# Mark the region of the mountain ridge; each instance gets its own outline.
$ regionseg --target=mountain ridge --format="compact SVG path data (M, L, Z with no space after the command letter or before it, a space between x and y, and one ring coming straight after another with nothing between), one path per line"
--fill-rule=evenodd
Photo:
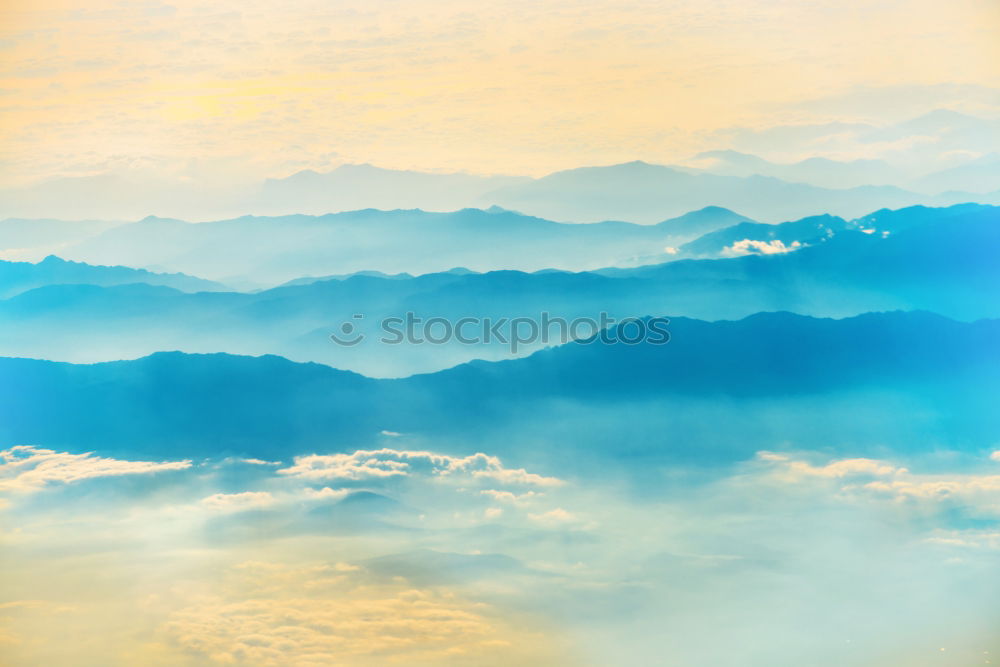
M189 457L230 452L265 457L377 445L385 430L457 444L473 437L503 451L555 436L563 422L551 416L568 410L582 420L574 429L577 448L595 446L610 424L587 426L597 416L621 409L651 415L633 424L638 439L627 446L655 454L713 458L718 454L707 442L705 452L648 440L656 432L671 427L679 437L703 427L689 417L722 414L748 421L727 424L714 419L719 447L753 451L759 437L773 440L775 423L787 437L822 437L810 430L821 424L828 442L861 440L873 449L883 437L910 438L912 429L899 426L900 410L911 411L911 428L923 430L920 447L932 447L943 426L937 414L977 417L950 432L952 446L985 446L1000 433L1000 417L981 407L999 386L1000 319L961 324L932 313L875 313L837 320L768 312L738 321L709 323L677 317L670 323L670 343L634 345L569 344L502 363L473 362L433 374L379 380L317 364L299 364L277 356L189 355L167 351L138 360L82 365L14 358L0 358L0 438L77 450L132 451ZM835 414L847 405L871 415L872 423L837 423ZM772 423L775 409L789 421Z

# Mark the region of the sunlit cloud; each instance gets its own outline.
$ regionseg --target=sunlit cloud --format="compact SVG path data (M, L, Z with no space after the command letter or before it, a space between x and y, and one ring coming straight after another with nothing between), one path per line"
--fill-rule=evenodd
M195 653L215 664L246 663L260 665L385 664L386 659L398 664L502 664L502 660L526 659L516 643L533 641L529 636L516 636L484 605L470 603L453 594L398 586L366 586L358 567L293 567L264 563L245 563L234 567L233 576L222 595L204 598L173 613L162 629L165 635L185 650ZM277 583L279 594L253 596L253 591L266 591Z
M797 460L785 455L765 451L758 453L757 458L762 461L772 463L784 469L790 479L799 479L811 477L840 478L862 475L879 476L889 476L906 473L906 468L897 467L885 462L864 458L844 459L817 466L801 460Z
M798 241L794 241L786 246L782 240L763 241L748 239L745 239L735 242L731 245L724 248L722 252L723 256L740 256L752 254L770 255L777 254L783 254L800 248L803 245Z
M845 664L855 652L897 655L906 662L944 646L960 657L994 648L976 621L994 598L965 582L995 568L1000 549L995 528L954 524L949 508L968 507L987 517L1000 496L992 461L966 472L923 474L895 459L825 458L810 452L762 452L744 464L691 481L678 480L638 495L599 477L582 484L501 484L474 473L512 470L490 454L446 455L427 451L386 449L301 457L285 468L203 465L194 474L173 476L171 492L130 508L104 505L62 509L57 530L48 514L28 514L7 558L16 604L0 607L0 628L18 657L53 664L71 664L46 652L48 629L58 627L78 658L90 650L78 641L90 629L148 664L176 662L181 654L200 664L478 664L580 664L579 650L602 664L635 661L668 643L679 661L724 660L727 645L753 651L764 665L822 652L818 665ZM47 579L31 545L75 545ZM921 621L908 610L914 579L938 612ZM122 563L114 587L90 584L108 563ZM917 642L898 620L931 623ZM801 645L778 641L791 626L802 637ZM621 617L620 608L638 609L641 617ZM526 474L554 480L543 468ZM539 631L541 618L561 619ZM832 637L829 618L841 619Z
M280 466L282 462L276 461L268 461L255 458L243 458L238 461L249 465L272 466Z
M916 473L888 462L862 458L838 460L822 465L814 465L806 461L770 452L760 452L757 459L773 467L773 477L792 484L809 483L809 479L837 481L837 492L847 499L886 500L898 503L908 502L923 503L930 507L939 504L949 506L960 505L976 512L1000 518L1000 475L975 473L957 474ZM989 459L996 460L995 453Z
M491 489L487 489L479 492L483 495L488 496L499 502L512 503L518 503L527 501L542 495L538 492L532 491L528 491L520 494L510 491Z
M523 469L505 469L499 458L480 453L462 457L456 457L424 451L382 449L377 450L360 450L350 454L312 455L295 457L293 466L277 470L278 474L312 480L340 479L355 480L374 478L402 477L417 473L440 477L446 477L465 474L478 479L488 479L510 484L545 486L559 486L562 480L529 472Z
M94 478L132 475L153 474L158 472L183 470L191 467L191 461L158 462L121 460L96 456L91 453L73 454L24 445L20 445L0 452L0 492L28 492L37 491L49 485L70 484Z

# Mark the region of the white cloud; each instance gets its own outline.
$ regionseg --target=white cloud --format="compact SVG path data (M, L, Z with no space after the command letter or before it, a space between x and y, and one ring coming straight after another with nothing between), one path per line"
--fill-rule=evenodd
M237 460L238 462L250 465L271 466L276 466L281 465L281 461L268 461L260 459L254 458L242 458Z
M342 479L353 480L407 475L409 463L381 458L381 451L359 451L352 454L312 455L295 457L293 466L277 470L278 474L307 479Z
M565 482L556 478L542 476L534 473L530 473L523 469L486 469L474 471L473 476L477 478L486 478L509 484L545 486L559 486Z
M532 498L541 496L542 494L534 491L530 491L520 494L516 494L510 491L490 489L480 491L481 495L488 496L499 502L512 503L517 503L526 501Z
M192 463L188 460L169 462L129 461L95 456L91 453L73 454L24 445L20 445L0 452L0 491L19 492L30 492L39 490L50 484L69 484L92 478L140 474L148 474L189 468Z
M790 245L786 246L781 240L774 240L769 242L750 239L745 239L735 242L730 246L724 247L722 254L730 256L739 256L753 254L771 255L776 254L783 254L802 247L802 244L798 241L793 241Z
M474 454L464 457L456 457L425 451L398 450L385 448L377 450L360 450L351 454L313 455L295 457L293 466L276 471L280 474L312 480L329 479L359 480L363 479L397 477L419 474L436 477L456 476L465 474L477 479L490 479L511 484L543 486L556 486L562 484L562 480L531 473L523 469L509 469L504 467L499 458L481 453Z
M345 489L332 489L329 487L324 487L320 489L307 488L303 491L306 498L312 500L324 500L341 499L348 495L349 490Z
M966 531L951 531L943 532L937 536L927 538L923 542L948 547L955 547L971 549L983 549L1000 551L1000 532L968 530Z
M759 452L756 459L773 466L773 478L786 483L800 483L822 479L839 482L838 491L850 497L864 496L899 501L933 503L946 501L958 502L983 512L1000 515L1000 475L964 474L914 474L908 468L877 460L863 458L843 459L819 466L771 452ZM989 458L999 460L995 452Z
M960 499L970 504L982 501L984 505L1000 511L1000 475L985 476L979 475L960 475L951 477L943 476L915 476L889 481L870 482L863 487L872 491L888 494L900 499L908 498L934 500Z
M794 460L787 456L767 451L757 452L757 459L774 465L786 480L796 481L809 478L841 478L857 476L888 476L906 473L907 469L874 459L862 458L843 459L818 466L799 460Z
M268 492L249 492L244 492L231 494L219 493L204 498L200 501L201 505L210 509L220 511L240 511L269 506L275 503L274 497Z

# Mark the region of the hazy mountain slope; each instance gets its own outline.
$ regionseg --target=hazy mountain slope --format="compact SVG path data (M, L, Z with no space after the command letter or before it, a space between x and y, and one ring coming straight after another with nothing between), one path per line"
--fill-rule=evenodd
M551 268L579 270L614 265L633 265L642 258L663 253L666 246L675 246L704 232L748 219L723 209L713 208L650 226L611 222L589 225L561 224L508 211L468 209L451 213L432 213L416 210L379 211L367 210L321 216L249 217L199 224L152 217L108 231L68 249L64 256L93 263L126 263L157 270L164 268L226 281L236 277L261 285L282 283L306 275L344 274L359 271L426 273L461 266L477 271L500 269L537 270Z
M651 223L711 204L729 207L768 223L824 212L849 218L877 208L922 204L944 205L964 201L1000 204L998 168L990 156L1000 150L1000 121L941 109L905 121L879 126L855 121L728 128L707 139L716 150L707 150L675 168L661 167L692 178L682 179L665 174L658 182L630 189L629 177L606 176L604 185L553 188L566 172L585 182L589 168L555 173L540 179L388 169L365 164L346 164L326 172L309 170L247 183L210 169L193 170L182 177L140 168L123 168L87 176L50 179L25 186L0 189L0 217L135 220L150 215L206 221L249 215L325 214L366 208L447 211L519 201L525 205L512 208L550 219L578 221L613 219ZM846 192L839 189L862 186L897 186ZM15 259L35 259L60 251L54 246L37 256ZM839 156L867 155L871 159L830 159ZM975 194L937 197L948 190ZM630 171L628 165L619 165L619 171Z
M924 309L965 320L1000 316L996 292L1000 276L994 250L1000 246L1000 214L996 209L972 205L943 209L913 209L877 212L853 223L856 229L828 235L843 220L821 217L778 226L743 224L702 237L714 249L757 234L784 233L816 244L791 252L706 260L684 260L633 269L610 269L592 273L498 271L480 274L457 271L408 278L365 276L295 284L253 293L188 293L146 285L108 286L48 286L0 302L0 354L83 362L140 357L159 350L282 355L297 361L316 361L377 376L396 376L435 370L476 358L503 359L558 341L562 330L553 326L550 339L510 347L510 327L503 329L507 337L488 344L383 344L382 318L412 315L421 319L414 330L421 337L430 318L481 318L475 329L481 336L483 320L522 317L598 318L601 312L618 319L671 313L704 319L740 318L759 311L784 310L818 316L846 317L870 310ZM330 338L346 321L367 338L357 346L337 346ZM585 323L576 332L585 336L594 326Z
M36 261L52 254L58 254L67 246L98 234L124 222L81 220L19 219L0 220L0 259L17 261L22 260Z
M373 166L347 164L325 173L307 170L286 177L235 185L204 179L179 180L137 172L108 173L82 177L54 178L30 186L0 191L0 216L32 217L137 219L150 215L205 220L239 216L249 213L280 215L295 213L322 214L366 208L422 208L428 210L456 210L470 206L485 192L529 179L518 177L488 177L457 173L443 174L378 168Z
M54 256L50 256L38 263L0 261L0 298L8 298L23 292L46 286L68 284L109 286L136 283L165 286L188 292L226 290L225 285L182 274L162 274L121 266L95 266L82 263L66 261Z
M893 211L880 211L857 220L862 231L845 230L822 243L793 252L710 261L687 260L626 270L612 269L600 272L605 275L650 279L680 284L741 284L759 293L781 293L785 309L810 313L814 303L832 311L851 302L868 304L868 310L880 309L871 301L887 297L893 308L921 308L964 319L997 316L992 295L1000 281L995 255L1000 243L1000 211L995 207L965 205L942 209L917 207Z
M908 179L908 173L882 160L861 160L841 161L818 157L810 158L792 163L774 163L758 156L731 150L715 150L698 153L688 163L707 172L720 175L747 177L755 175L772 177L795 183L803 183L829 189L840 189L871 185L904 185Z
M679 319L671 324L672 340L665 345L571 344L522 359L498 363L476 362L438 373L399 380L375 380L314 364L296 364L277 357L192 356L166 352L136 361L83 366L21 359L0 359L0 437L7 441L84 450L143 452L176 457L238 453L272 459L306 451L331 451L374 444L385 430L435 440L439 448L474 442L496 452L527 451L544 439L551 457L574 451L582 459L618 455L678 457L706 462L781 443L834 450L850 445L855 452L884 446L913 451L945 446L960 449L987 447L1000 437L1000 416L984 406L1000 387L1000 322L959 323L922 313L872 314L845 320L820 320L779 313L758 315L736 322L709 323ZM693 441L708 428L714 437Z
M657 223L657 226L679 238L695 237L710 233L714 231L742 223L751 223L756 222L747 217L718 206L707 206L700 209L691 211L680 216Z
M828 189L800 183L791 183L767 176L733 176L689 172L670 167L637 162L610 166L583 168L559 172L531 182L498 190L483 198L483 204L494 204L554 220L590 221L616 219L648 223L709 205L715 205L737 210L765 223L803 218L818 211L852 219L876 208L896 208L919 204L946 205L969 201L995 202L991 196L954 193L931 196L913 193L891 186L862 186L845 189Z
M913 182L913 187L925 191L952 191L959 190L986 193L997 192L1000 188L1000 153L993 152L964 164L934 172L923 176Z
M890 185L927 195L936 195L948 192L959 192L987 194L1000 190L1000 154L993 152L948 166L923 171L921 166L907 163L891 164L883 160L862 159L842 161L819 157L814 157L791 163L778 163L766 160L758 156L731 150L703 151L684 163L691 168L713 174L744 177L756 175L777 178L794 183L802 183L830 189L852 188L867 185Z
M306 170L281 179L268 179L260 186L247 210L262 214L281 215L293 213L318 214L374 208L386 210L397 209L421 209L429 211L455 211L473 206L479 197L492 190L529 181L528 177L480 176L465 174L441 174L385 169L366 164L347 164L326 173Z
M839 217L825 215L806 218L801 220L773 225L758 223L743 223L710 233L704 235L693 241L684 244L678 249L682 255L694 257L708 257L744 254L770 254L784 252L800 246L811 245L824 241L845 230L856 229L857 225L852 224ZM746 241L756 241L758 244L747 244Z

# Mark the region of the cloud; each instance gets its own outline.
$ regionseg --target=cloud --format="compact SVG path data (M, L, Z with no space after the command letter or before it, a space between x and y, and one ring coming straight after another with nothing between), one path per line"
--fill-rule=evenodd
M368 478L379 478L408 475L409 464L402 461L384 458L381 451L358 451L353 454L318 455L296 456L292 466L277 470L278 474L314 480L325 479L333 479L356 480Z
M282 475L312 480L340 479L345 480L356 480L411 476L417 474L440 478L466 475L476 479L489 479L510 484L542 486L557 486L563 484L563 480L531 473L523 469L509 469L504 467L499 458L481 453L474 454L464 457L456 457L424 451L398 450L385 448L377 450L359 450L351 454L313 455L295 457L293 466L276 471Z
M269 506L275 504L275 499L270 492L255 492L250 491L230 494L218 493L204 498L200 501L201 505L210 509L229 512L246 510Z
M519 469L487 468L489 469L477 470L472 473L474 477L484 479L490 479L504 483L522 485L549 486L561 486L564 482L558 478L542 476L534 473L530 473L523 469Z
M307 665L460 664L519 664L519 642L499 620L490 617L491 609L485 605L470 603L451 593L414 589L402 583L394 586L367 586L357 567L297 566L274 563L245 563L230 570L226 588L174 612L162 628L162 633L185 652L201 657L208 664L250 664L262 666Z
M281 465L281 461L268 461L255 458L240 458L238 462L250 465L272 466L276 466Z
M864 485L864 489L889 495L897 499L952 500L959 500L970 505L980 505L982 509L991 509L995 512L1000 512L1000 475L964 475L955 477L937 476L911 476L901 479L871 482Z
M819 466L771 452L759 452L756 458L774 468L774 479L787 483L806 483L810 480L830 480L838 483L837 490L842 496L852 498L885 499L895 502L940 503L957 504L984 514L1000 516L1000 474L914 474L907 468L882 461L863 458L843 459ZM989 457L997 461L996 452Z
M730 246L725 247L722 252L723 255L732 256L739 256L753 254L770 255L786 253L800 248L803 245L798 241L793 241L790 245L786 246L781 240L774 240L769 242L749 239L745 239L735 242Z
M164 513L149 504L118 514L65 506L59 522L25 520L6 560L8 577L20 588L10 599L47 599L79 609L67 616L41 618L44 609L0 608L0 631L20 642L11 659L18 664L64 664L47 659L46 647L55 645L77 662L101 662L90 652L111 647L137 664L337 665L579 665L581 653L597 664L643 664L666 651L680 664L733 662L733 646L752 652L758 664L854 665L858 655L888 656L891 662L918 665L928 642L947 647L956 664L973 663L957 647L970 645L969 653L993 650L996 571L1000 550L995 526L953 524L956 513L936 495L910 496L906 488L948 482L952 501L984 507L999 496L996 476L988 474L919 474L898 460L764 451L742 466L713 468L695 479L678 473L636 494L602 470L584 482L552 488L488 485L473 473L508 469L489 455L451 456L416 451L368 450L305 465L297 459L284 475L267 468L267 490L209 494L203 488L222 467L203 466L204 475L178 475L179 493L204 510L224 511L277 501L266 522L239 513L207 520L193 512ZM331 469L360 475L365 489L386 480L414 482L394 486L393 500L415 509L388 526L363 515L363 504L318 509L302 499L342 499L349 489L317 484L311 473ZM129 562L110 586L92 586L107 571L107 556ZM359 509L366 531L340 531L336 520ZM247 540L218 540L230 524L249 528ZM310 530L273 531L307 515ZM368 468L398 472L385 478L356 471ZM984 456L982 473L998 472ZM564 644L574 653L554 654Z
M92 453L73 454L24 445L20 445L0 452L0 491L15 492L30 492L39 490L51 484L70 484L93 478L154 473L187 469L192 465L189 460L170 462L129 461L94 456Z
M766 451L756 453L758 460L773 464L783 469L788 479L798 480L811 477L832 478L842 478L862 475L877 476L888 476L906 473L907 469L873 459L861 458L843 459L820 466L816 466L800 460L794 460L787 456Z
M348 495L350 491L346 489L332 489L329 487L324 487L321 489L306 488L303 492L307 499L314 500L337 500L342 499Z
M980 549L996 551L1000 552L1000 533L993 531L981 531L967 530L965 531L943 531L938 535L925 539L925 543L940 545L946 547L954 547L970 549Z
M526 501L540 496L543 494L533 491L529 491L519 494L510 491L490 489L480 491L481 495L488 496L499 502L512 503L517 503Z

